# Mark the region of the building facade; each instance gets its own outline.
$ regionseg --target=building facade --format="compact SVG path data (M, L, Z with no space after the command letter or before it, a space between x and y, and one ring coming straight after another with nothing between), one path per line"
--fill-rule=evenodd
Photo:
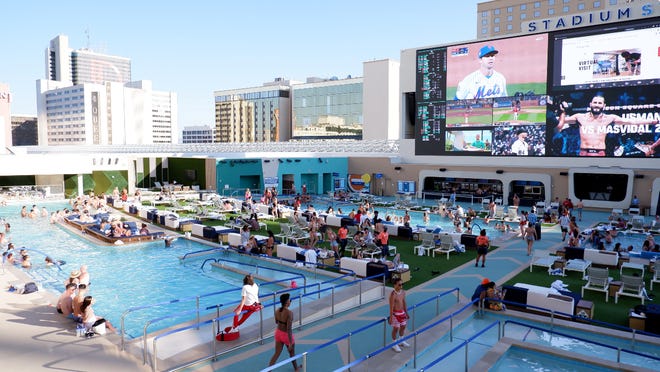
M182 131L182 144L203 143L213 143L213 128L206 126L192 126L184 127Z
M349 78L339 80L335 78L328 79L308 78L307 83L292 85L292 138L297 139L322 138L330 138L363 139L363 78Z
M215 117L214 142L221 143L264 142L276 142L290 139L290 89L289 82L278 79L272 84L268 84L258 87L218 91L214 92Z
M38 133L37 118L36 116L18 115L11 115L11 128L12 146L34 146L38 144Z
M530 33L559 30L569 28L588 26L631 20L654 16L660 11L660 4L656 3L630 0L538 0L534 1L524 0L495 0L477 4L477 38L485 39L523 33Z
M176 92L153 91L152 83L147 80L131 81L131 64L128 58L100 54L86 49L72 50L68 45L68 37L60 35L50 42L50 46L46 50L46 79L37 80L38 144L43 145L161 144L178 142L178 109Z

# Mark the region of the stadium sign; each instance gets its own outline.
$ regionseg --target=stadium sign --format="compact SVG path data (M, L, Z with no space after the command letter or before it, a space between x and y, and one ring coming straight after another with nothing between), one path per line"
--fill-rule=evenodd
M561 17L549 18L542 20L535 20L523 23L521 28L524 33L531 33L560 30L570 28L589 26L652 17L657 15L657 9L654 9L653 3L642 3L637 6L630 6L614 7L602 10Z

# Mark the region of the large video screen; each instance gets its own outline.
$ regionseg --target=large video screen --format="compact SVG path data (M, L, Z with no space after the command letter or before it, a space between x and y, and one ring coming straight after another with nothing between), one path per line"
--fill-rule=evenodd
M417 80L416 155L522 156L540 156L569 157L592 156L633 157L660 156L660 94L657 89L660 82L660 22L636 21L603 26L417 50Z

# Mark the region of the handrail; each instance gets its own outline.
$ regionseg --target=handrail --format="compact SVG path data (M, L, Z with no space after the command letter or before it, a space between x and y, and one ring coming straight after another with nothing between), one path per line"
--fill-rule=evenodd
M462 342L461 343L430 363L423 367L419 369L419 372L423 372L428 369L432 367L452 354L457 351L461 348L465 346L466 348L466 353L465 368L467 371L467 345L474 340L492 328L497 325L499 329L500 321L495 321L478 332Z
M128 314L137 311L160 306L164 306L182 302L196 300L197 312L199 312L199 299L217 295L239 291L243 288L234 288L230 289L204 294L197 296L191 296L158 303L154 304L132 307L123 312L120 320L121 350L124 350L125 344L125 319ZM304 282L303 288L306 288L306 279L302 274L273 268L267 268L270 270L285 272L291 274L296 278L303 278ZM222 259L226 261L243 265L253 265L235 261ZM258 268L260 266L254 265Z
M25 249L29 251L27 252L36 252L41 254L46 257L50 257L49 255L37 249L21 247L20 249ZM59 264L56 260L53 260L54 265L60 270L58 271L63 271Z
M303 353L293 356L266 368L261 370L261 372L271 371L300 358L306 359L308 355L345 339L349 339L349 345L350 343L350 337L378 325L382 323L388 324L389 316L377 320L358 329L338 337L323 344L317 346ZM419 305L425 304L434 300L439 301L440 298L452 293L457 292L457 302L460 296L460 289L456 287L429 298L421 302L421 303L409 306L407 310L412 311ZM374 355L369 354L349 364L344 366L342 370L350 369L350 367L354 366ZM410 337L405 337L400 340L408 339ZM303 364L303 370L305 370L305 366ZM413 314L413 323L414 321L414 312ZM423 330L427 330L426 326ZM383 350L390 348L386 347ZM446 317L441 320L444 321Z
M574 339L610 349L613 349L617 350L617 363L620 363L621 352L624 352L658 361L660 361L660 357L650 355L635 351L606 344L605 343L591 340L577 336L537 326L532 325L517 321L513 320L506 320L503 325L503 336L505 335L506 325L510 323L522 326L547 332L569 338Z
M213 248L202 250L197 251L189 252L185 254L181 257L178 259L181 261L185 260L189 255L197 254L201 253L205 253L215 251L219 251L224 250L227 248L220 246L222 247Z
M370 277L366 277L352 282L344 283L328 288L304 294L302 290L298 296L297 295L299 304L298 309L299 314L297 319L299 319L297 328L303 325L302 320L302 297L309 297L324 291L331 291L333 297L331 311L333 317L335 313L334 306L334 297L335 289L341 287L349 285L361 285L362 282L381 277L383 278L383 286L385 286L385 274L381 273ZM175 368L176 369L186 368L191 366L217 357L223 354L217 354L214 350L213 354L209 355ZM275 299L278 293L279 294L301 289L300 288L286 288L272 293L273 298ZM276 306L277 301L275 300L271 303L264 305L264 309L270 306ZM218 320L233 316L233 314L231 313L215 319ZM153 357L154 361L157 359L155 343L156 337L154 340L154 353ZM361 290L360 291L359 307L362 305L362 301ZM259 340L254 341L262 342L263 340L263 330ZM157 335L157 339L163 338L166 334ZM167 331L168 334L174 333L177 330ZM239 347L224 352L227 352L235 350L239 348ZM188 326L184 329L191 329L192 326ZM312 284L309 286L316 286L316 284ZM154 365L151 367L155 369ZM261 312L263 314L263 308Z
M200 265L200 270L204 271L203 270L203 269L206 263L208 262L212 262L217 263L218 261L217 259L213 258L209 258L205 260L204 260L201 266Z

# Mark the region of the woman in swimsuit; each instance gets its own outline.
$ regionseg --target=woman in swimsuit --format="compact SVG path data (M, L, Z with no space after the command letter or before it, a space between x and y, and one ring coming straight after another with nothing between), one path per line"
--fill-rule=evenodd
M295 342L292 334L293 312L289 308L291 302L289 293L285 293L280 296L281 306L275 314L275 319L277 326L275 333L276 349L274 354L270 360L269 366L274 365L281 353L284 345L286 345L291 357L295 355ZM298 371L297 361L293 359L292 363L295 371Z

